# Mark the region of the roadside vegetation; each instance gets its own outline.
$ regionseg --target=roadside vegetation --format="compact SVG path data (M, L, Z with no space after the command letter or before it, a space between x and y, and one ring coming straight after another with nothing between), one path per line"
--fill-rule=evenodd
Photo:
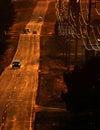
M8 33L9 29L12 25L14 21L15 15L16 14L14 10L14 7L11 1L12 0L6 0L6 3L4 0L0 0L0 74L4 68L5 67L2 67L6 65L3 65L2 56L4 55L5 51L6 50L8 46L7 39L8 35L7 37L7 31Z
M9 29L13 23L14 21L15 13L13 4L12 4L11 0L6 0L6 3L4 0L0 0L0 43L1 43L5 41L6 34Z
M78 57L78 60L79 66L76 65L74 69L74 66L72 71L67 72L66 61L64 54L66 48L64 47L65 41L64 37L59 36L55 35L54 31L58 31L57 28L55 29L56 17L54 3L52 2L49 7L45 17L45 21L41 32L41 40L40 38L41 45L40 60L39 81L39 85L37 97L37 105L42 106L55 108L59 107L60 108L65 108L67 112L60 112L60 113L53 111L54 112L49 112L45 110L36 113L35 129L37 130L44 129L53 129L51 130L59 129L66 130L64 129L72 130L76 129L80 130L89 129L96 129L98 124L98 120L97 118L100 112L99 109L99 97L100 88L99 90L100 83L100 79L99 81L100 75L100 56L94 56L87 61L86 62L82 62L82 57ZM80 53L82 53L82 49L80 49ZM80 44L83 42L81 41L78 43ZM63 121L62 123L60 120L61 118ZM71 62L74 63L74 60Z
M63 56L64 46L64 39L61 37L56 36L54 31L55 29L56 17L55 2L51 2L48 9L46 14L45 17L44 23L42 27L40 41L40 58L39 83L38 93L37 100L37 104L40 105L44 106L59 107L65 107L65 103L62 101L61 96L61 91L64 90L63 73L66 69L66 68L64 64L65 60Z

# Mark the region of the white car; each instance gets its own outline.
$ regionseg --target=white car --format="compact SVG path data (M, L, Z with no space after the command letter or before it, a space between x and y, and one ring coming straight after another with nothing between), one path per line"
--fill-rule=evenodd
M41 16L38 17L38 22L39 22L43 21L43 17Z
M25 28L24 30L24 34L26 34L31 33L31 29L29 28Z

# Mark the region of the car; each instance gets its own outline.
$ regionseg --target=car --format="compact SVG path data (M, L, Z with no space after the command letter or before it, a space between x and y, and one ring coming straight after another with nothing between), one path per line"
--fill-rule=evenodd
M33 34L37 34L37 30L36 32L34 29Z
M31 29L29 28L25 28L24 30L24 34L26 34L31 33Z
M39 22L43 21L43 17L41 16L38 17L38 22Z
M21 67L21 63L20 60L14 60L12 63L12 69L15 68L20 68Z

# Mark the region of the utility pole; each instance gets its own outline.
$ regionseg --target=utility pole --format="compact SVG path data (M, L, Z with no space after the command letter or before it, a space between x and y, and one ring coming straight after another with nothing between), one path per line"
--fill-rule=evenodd
M80 0L70 0L69 3L69 9L72 13L72 14L74 17L75 22L76 26L75 29L78 35L79 31L79 19L80 5ZM78 37L76 34L75 41L75 47L74 51L75 49L74 54L74 65L75 67L78 63L77 64L78 60ZM70 50L69 52L69 58L68 56L69 61L68 66L70 66L70 58L71 60L70 54ZM70 44L72 43L69 43L69 47L70 49ZM70 38L69 36L69 40L70 42ZM73 19L68 20L70 21ZM73 21L72 22L73 24Z
M88 13L88 26L87 24L88 28L87 27L88 30L88 34L90 34L90 29L91 17L91 12L92 0L89 0L89 4Z
M59 13L61 10L61 0L59 0Z
M79 19L80 5L80 0L77 0L76 5L76 15L75 13L76 19L75 18L76 23L76 29L78 34L79 32ZM75 49L75 64L74 62L75 66L79 63L77 63L78 57L78 37L76 36Z
M87 22L88 20L87 27L87 36L88 34L87 41L87 47L89 45L89 41L88 37L90 37L90 30L91 18L91 10L92 4L92 0L89 0L88 11L88 17ZM86 50L86 60L88 60L89 56L89 50Z

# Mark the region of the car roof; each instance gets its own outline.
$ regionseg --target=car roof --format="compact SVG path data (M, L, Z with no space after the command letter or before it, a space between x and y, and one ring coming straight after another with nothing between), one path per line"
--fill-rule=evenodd
M15 60L12 62L20 62L20 60Z
M25 28L25 30L30 30L30 28Z
M37 34L37 30L36 32L34 29L33 34Z
M41 16L37 17L43 19L43 17Z

